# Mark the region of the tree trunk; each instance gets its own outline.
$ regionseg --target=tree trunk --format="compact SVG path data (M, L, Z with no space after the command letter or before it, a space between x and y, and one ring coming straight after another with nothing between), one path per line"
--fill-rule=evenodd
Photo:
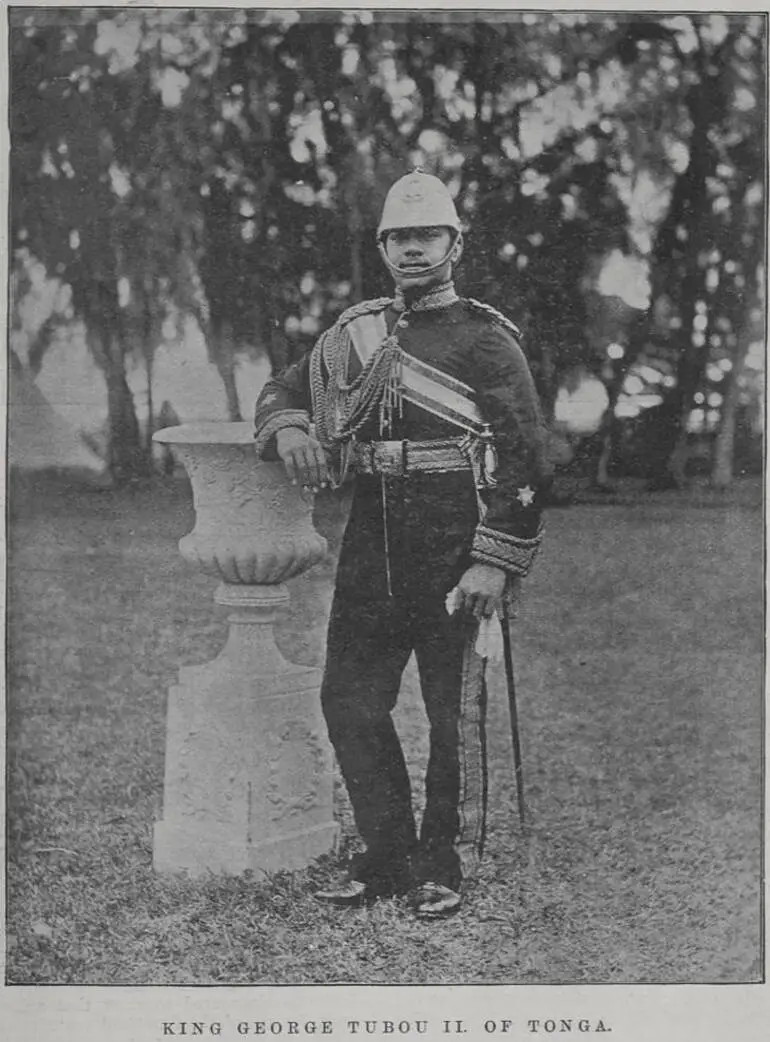
M676 385L670 395L672 423L668 429L668 451L663 474L658 475L659 485L682 488L686 482L688 422L694 403L694 396L702 378L708 356L708 347L696 348L692 342L693 326L696 314L695 303L700 286L699 273L696 269L697 260L691 262L693 267L686 282L684 311L682 323L682 334L686 339L679 356L677 367Z
M553 348L546 338L542 338L540 345L539 371L536 383L543 411L549 423L553 423L558 387L558 381Z
M672 449L677 440L679 428L679 415L669 399L664 399L660 406L656 407L650 419L655 422L650 424L644 444L646 456L646 473L649 479L649 488L654 491L670 489L677 487L667 466L671 457Z
M599 452L596 458L596 466L593 483L597 489L608 490L610 486L609 469L614 443L614 437L616 424L615 419L615 409L619 392L614 393L610 386L608 404L602 416L597 434L599 435Z
M693 128L689 144L690 156L687 169L678 178L674 188L670 210L658 235L655 249L658 291L666 291L672 280L679 280L681 286L680 307L682 345L678 360L676 385L666 397L660 415L666 419L656 443L656 465L652 479L652 488L679 487L683 483L687 425L695 393L701 380L708 355L708 347L698 348L692 343L697 298L704 292L704 273L699 266L699 255L713 246L713 233L708 220L710 203L707 188L707 179L714 166L714 152L708 136L715 108L720 103L719 86L706 72L700 53L696 53L694 59L699 78L698 85L691 88L687 96L687 107ZM676 241L680 225L687 231L686 247Z
M363 298L363 276L361 234L357 220L351 231L350 259L351 271L351 303L359 303Z
M147 406L148 412L145 436L145 450L149 456L152 450L155 419L154 410L153 390L152 386L153 380L153 364L152 349L148 348L146 355L147 391Z
M682 323L680 335L683 342L678 356L675 386L665 398L667 422L658 443L659 451L657 458L658 468L653 480L656 488L682 487L685 480L684 464L686 457L687 426L694 401L694 396L702 379L708 357L708 346L696 347L692 342L697 300L703 289L703 273L698 266L698 254L704 246L703 238L697 231L691 235L692 249L688 263L689 269L683 282L681 319Z
M614 442L613 434L614 430L613 424L607 428L604 434L601 445L601 449L597 461L597 466L595 476L595 484L598 489L610 490L609 468Z
M217 367L224 385L229 420L233 422L242 421L243 417L240 408L235 379L235 367L232 355L225 357L217 355Z
M213 360L223 382L225 392L228 415L230 422L239 422L243 419L238 398L235 377L235 368L234 345L230 334L224 323L212 327L212 342L209 346L210 356Z
M143 315L143 342L142 347L146 366L147 388L147 404L148 414L145 435L145 450L149 460L152 456L153 443L152 439L155 428L153 389L153 374L155 327L155 323L147 284L144 288Z
M638 325L637 335L629 344L624 359L615 364L612 377L607 385L608 403L600 422L601 446L597 461L594 482L597 488L607 489L610 487L609 468L618 428L618 423L615 413L625 380L631 367L646 344L646 337L640 334L641 329L648 330L648 324L645 320Z
M733 368L729 376L721 411L720 424L715 440L711 479L714 488L725 489L732 483L733 475L736 417L740 394L740 378L745 363L746 351L743 351L738 359L733 358Z
M108 446L107 465L111 476L117 485L123 484L137 477L144 476L149 472L150 456L142 444L140 430L132 393L126 378L124 341L118 328L119 320L110 322L105 308L86 326L89 346L96 361L104 374L107 393L108 421Z
M113 342L104 352L107 363L104 368L107 391L109 422L109 470L116 483L123 484L134 478L146 475L147 471L148 457L142 445L140 431L132 393L126 378L123 353L113 337Z
M678 423L676 440L667 460L667 470L670 477L671 486L680 489L684 487L687 481L688 439L687 421L689 417L689 408L686 418L681 415Z

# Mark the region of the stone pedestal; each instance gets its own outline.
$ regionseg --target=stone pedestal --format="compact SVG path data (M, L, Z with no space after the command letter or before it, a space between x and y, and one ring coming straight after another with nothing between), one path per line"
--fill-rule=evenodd
M196 526L179 544L184 557L221 579L214 601L230 609L228 640L217 658L202 666L181 668L178 684L169 691L163 818L155 825L154 866L159 872L216 873L268 872L300 868L337 845L338 828L333 819L331 753L319 704L320 671L288 663L275 644L272 627L278 612L289 602L285 582L322 559L327 546L311 524L312 500L287 482L281 466L256 461L250 424L191 424L157 432L155 440L173 446L191 477L196 515Z

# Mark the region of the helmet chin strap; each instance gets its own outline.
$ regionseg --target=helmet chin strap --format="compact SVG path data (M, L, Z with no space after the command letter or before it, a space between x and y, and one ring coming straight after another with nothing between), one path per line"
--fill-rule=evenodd
M410 267L400 267L392 262L389 258L382 237L378 243L379 252L386 266L392 275L403 278L422 278L436 273L450 261L453 265L458 263L462 255L463 247L462 235L459 231L444 257L438 262L432 265L418 268Z

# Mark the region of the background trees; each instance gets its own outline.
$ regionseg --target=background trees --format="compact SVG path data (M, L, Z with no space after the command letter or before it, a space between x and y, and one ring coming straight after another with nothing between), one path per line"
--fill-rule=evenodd
M622 434L652 402L646 450L649 476L659 484L682 483L688 438L715 435L714 480L729 483L737 423L764 338L764 20L751 15L623 16L505 13L481 21L459 14L71 9L14 13L11 34L12 225L17 305L25 298L25 273L35 261L63 287L67 303L46 321L81 322L109 390L110 466L118 479L147 468L153 416L153 360L164 322L196 318L223 383L231 417L240 417L234 370L240 359L266 355L274 367L289 362L346 303L388 288L374 249L374 229L387 186L416 162L449 182L469 227L461 288L504 309L522 325L541 395L551 418L565 392L590 375L605 387L606 404L596 441L597 478L606 482ZM150 423L139 424L126 367L146 370ZM39 358L47 341L43 327L34 348Z

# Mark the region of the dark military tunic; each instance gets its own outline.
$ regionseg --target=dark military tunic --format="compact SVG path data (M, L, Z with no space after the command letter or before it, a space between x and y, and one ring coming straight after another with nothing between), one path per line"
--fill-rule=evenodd
M475 628L472 619L447 613L445 599L474 561L497 565L513 576L525 575L539 541L541 492L548 477L539 404L526 360L510 328L475 302L458 300L441 309L398 312L391 304L384 308L388 331L395 331L403 351L469 385L484 421L493 429L497 459L495 486L482 491L484 518L480 519L476 483L470 470L441 473L408 472L402 477L355 474L351 512L341 548L329 628L322 700L326 721L367 851L357 867L357 875L385 893L398 889L410 870L418 881L431 880L457 888L463 874L456 840L462 831L469 759L460 723L465 649ZM426 778L426 808L417 834L405 761L391 718L406 660L415 651L430 727L430 755ZM284 426L308 426L312 410L308 355L266 384L256 407L257 447L265 458L274 458L273 435ZM414 442L458 437L464 433L445 419L405 400L386 438ZM376 412L356 436L361 441L381 439ZM483 814L475 816L473 844L482 843ZM360 361L351 353L349 380L360 371ZM477 735L482 746L474 762L483 765L483 718ZM341 326L362 306L340 317ZM476 797L486 799L483 780Z

